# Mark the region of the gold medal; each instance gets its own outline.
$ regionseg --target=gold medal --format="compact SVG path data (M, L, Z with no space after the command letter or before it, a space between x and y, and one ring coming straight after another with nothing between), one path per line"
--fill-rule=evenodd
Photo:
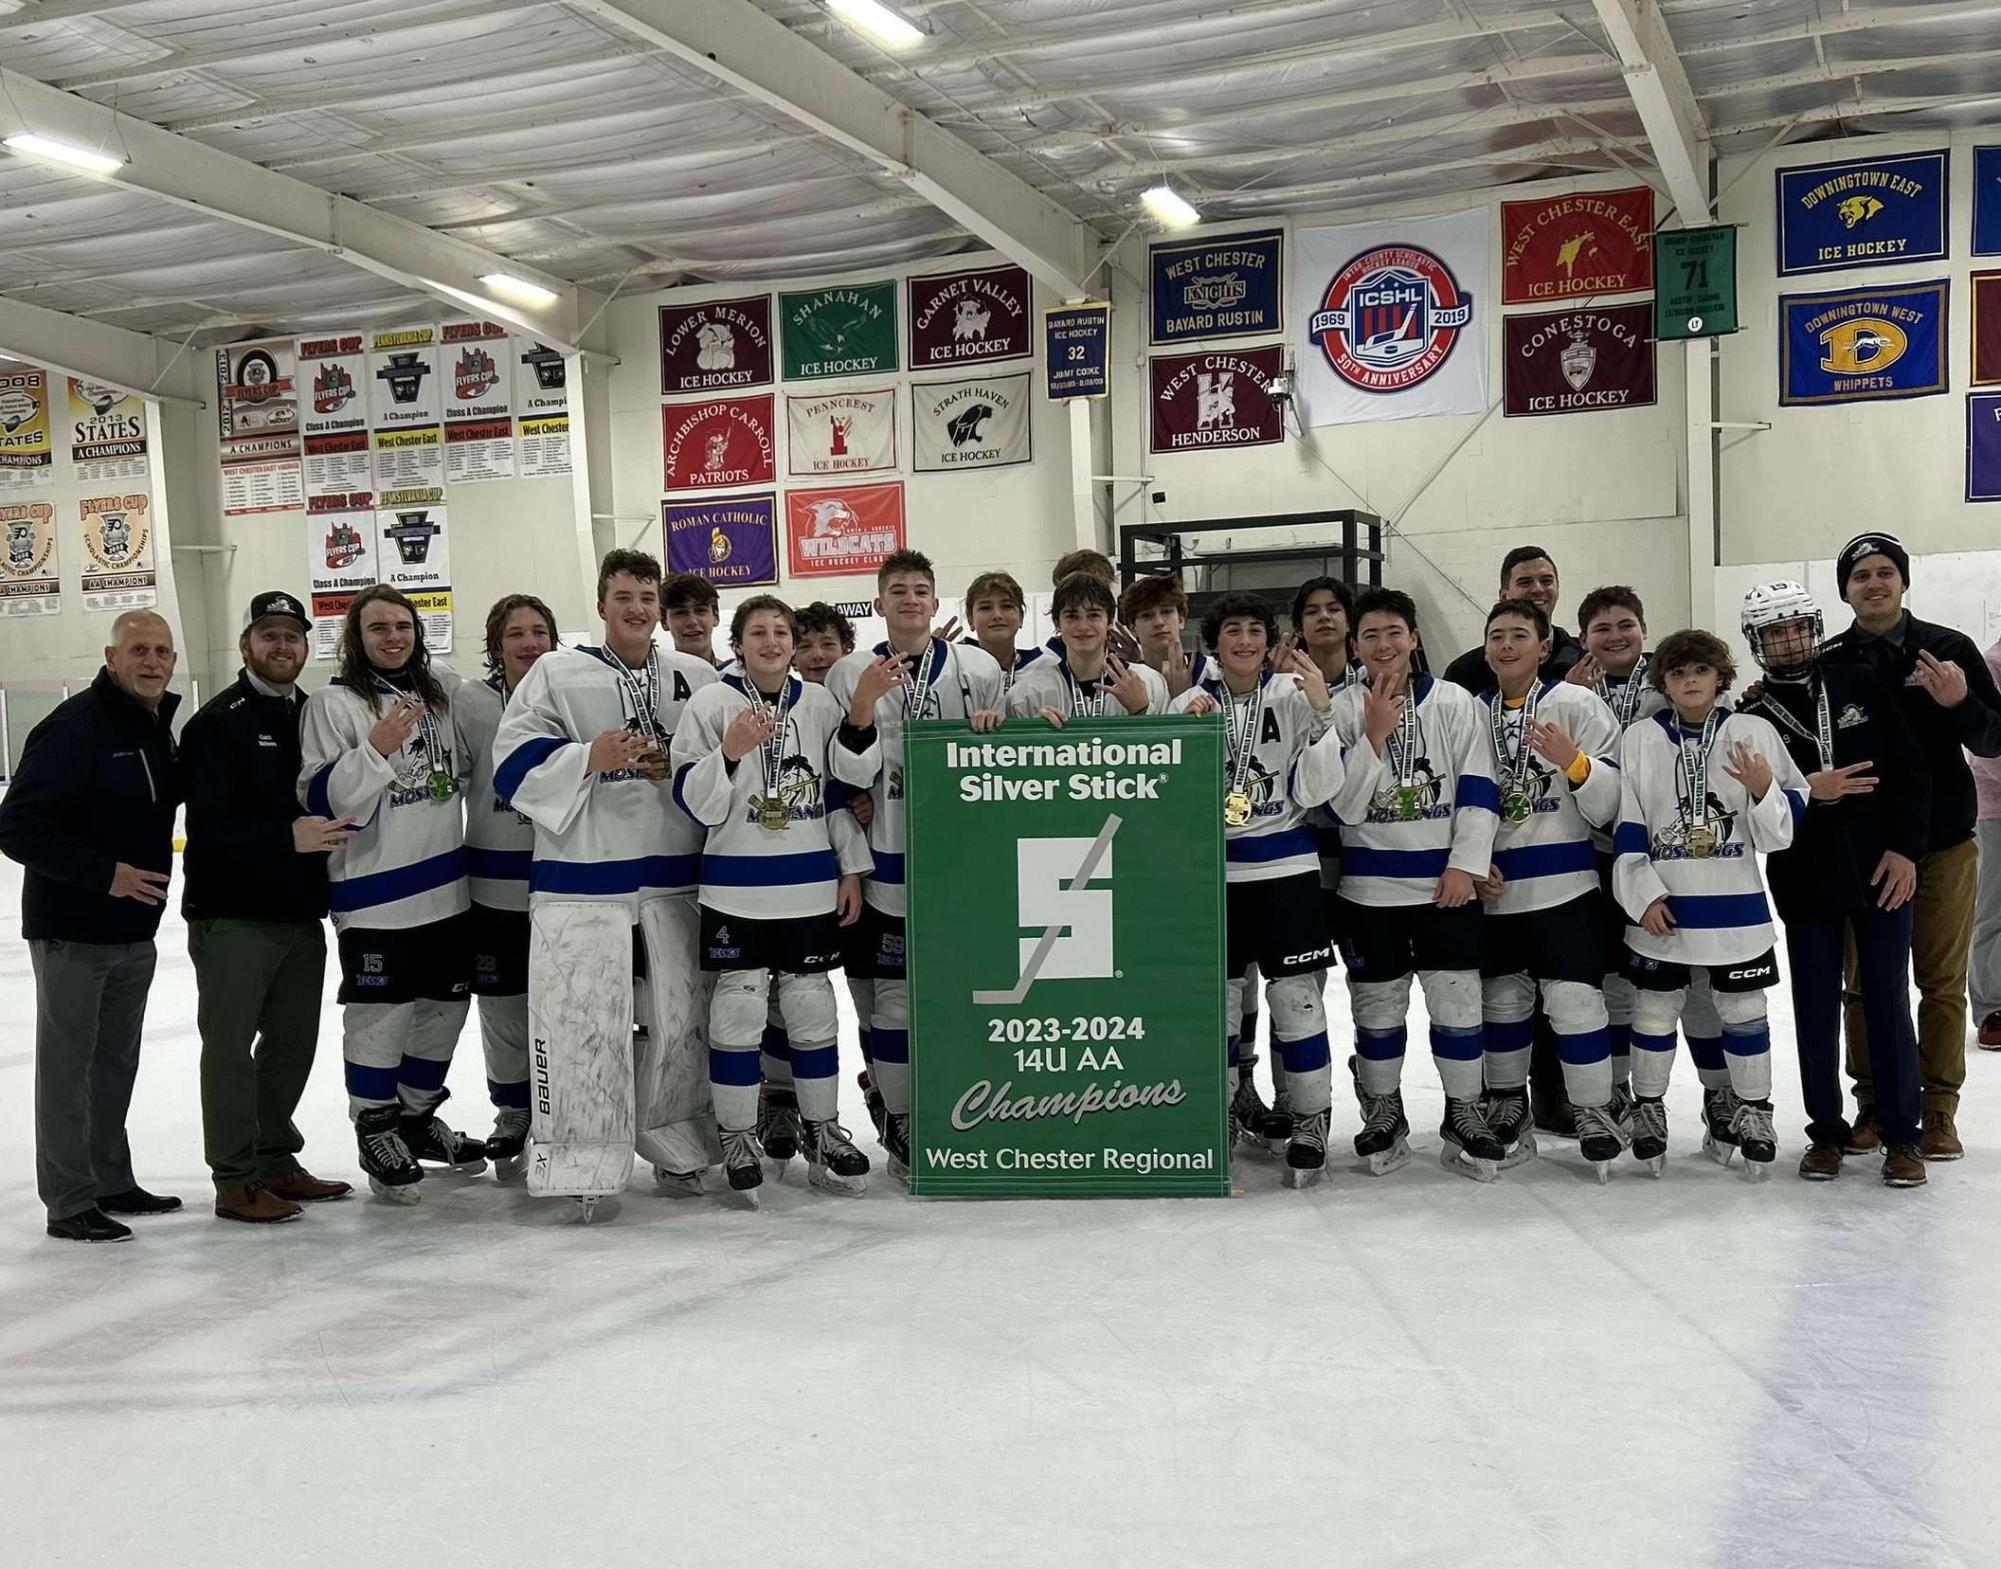
M1227 826L1240 827L1250 823L1253 813L1252 799L1246 791L1232 790L1226 794L1223 804L1223 818Z
M790 811L785 801L776 797L765 797L757 807L757 820L760 827L769 831L784 831L790 828Z
M434 800L440 803L451 800L455 792L455 783L451 775L442 771L434 771L429 776L428 785L429 793Z
M1715 824L1690 825L1686 837L1686 846L1691 858L1711 858L1718 848L1720 836Z
M1532 813L1532 803L1527 791L1515 789L1508 792L1503 801L1503 818L1510 823L1518 823L1526 820Z
M1416 786L1404 785L1397 788L1395 794L1395 814L1401 820L1409 821L1417 819L1421 814L1420 793Z

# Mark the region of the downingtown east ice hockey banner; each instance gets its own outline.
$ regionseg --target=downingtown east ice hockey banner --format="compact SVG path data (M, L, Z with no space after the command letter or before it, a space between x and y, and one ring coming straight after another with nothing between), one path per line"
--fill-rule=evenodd
M1162 716L1067 725L1015 721L985 736L956 721L913 725L907 741L908 915L912 1080L911 1191L931 1196L1222 1196L1229 1191L1223 1046L1221 728L1217 720Z

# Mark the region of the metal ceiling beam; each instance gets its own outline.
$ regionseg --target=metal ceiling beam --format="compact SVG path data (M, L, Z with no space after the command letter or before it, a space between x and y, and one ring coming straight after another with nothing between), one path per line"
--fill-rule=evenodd
M202 404L205 387L200 372L207 367L180 354L178 344L0 295L0 352L83 379L99 381L122 390L171 402Z
M1289 202L1363 190L1375 190L1404 181L1420 180L1441 172L1516 164L1531 164L1606 153L1602 143L1581 136L1544 140L1516 148L1449 160L1431 161L1399 171L1379 171L1287 186L1254 186L1237 193L1213 193L1207 201L1235 206L1257 205L1274 199Z
M1684 224L1706 222L1710 211L1709 182L1712 155L1702 114L1656 0L1593 0L1594 9L1619 64L1653 153ZM1568 106L1582 113L1593 112L1584 105Z
M1821 121L1850 121L1867 116L1915 113L1967 103L1992 101L1997 95L1990 91L1965 92L1882 99L1842 98L1807 109L1718 124L1713 133L1716 137L1740 135Z
M1684 59L1713 55L1771 43L1815 39L1885 28L1899 28L1989 18L2001 13L2001 5L1994 0L1977 3L1929 8L1917 6L1860 9L1831 16L1814 18L1791 26L1685 46L1680 52Z

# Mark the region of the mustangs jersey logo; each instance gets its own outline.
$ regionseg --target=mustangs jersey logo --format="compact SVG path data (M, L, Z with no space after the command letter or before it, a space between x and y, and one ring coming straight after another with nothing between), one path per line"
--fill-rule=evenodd
M1312 315L1309 329L1336 374L1359 390L1377 394L1401 392L1420 384L1444 365L1473 316L1473 296L1461 290L1451 269L1434 253L1416 246L1388 244L1353 257L1336 275L1325 292L1322 307Z

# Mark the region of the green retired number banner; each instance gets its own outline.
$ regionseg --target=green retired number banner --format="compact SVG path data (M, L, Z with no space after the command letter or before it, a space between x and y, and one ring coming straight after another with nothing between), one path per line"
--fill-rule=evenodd
M1222 728L1217 718L1152 717L1072 722L1059 732L1040 721L1015 721L986 736L957 721L912 724L907 735L908 923L912 1095L911 1190L920 1195L1047 1196L1217 1196L1229 1193L1224 1042Z

